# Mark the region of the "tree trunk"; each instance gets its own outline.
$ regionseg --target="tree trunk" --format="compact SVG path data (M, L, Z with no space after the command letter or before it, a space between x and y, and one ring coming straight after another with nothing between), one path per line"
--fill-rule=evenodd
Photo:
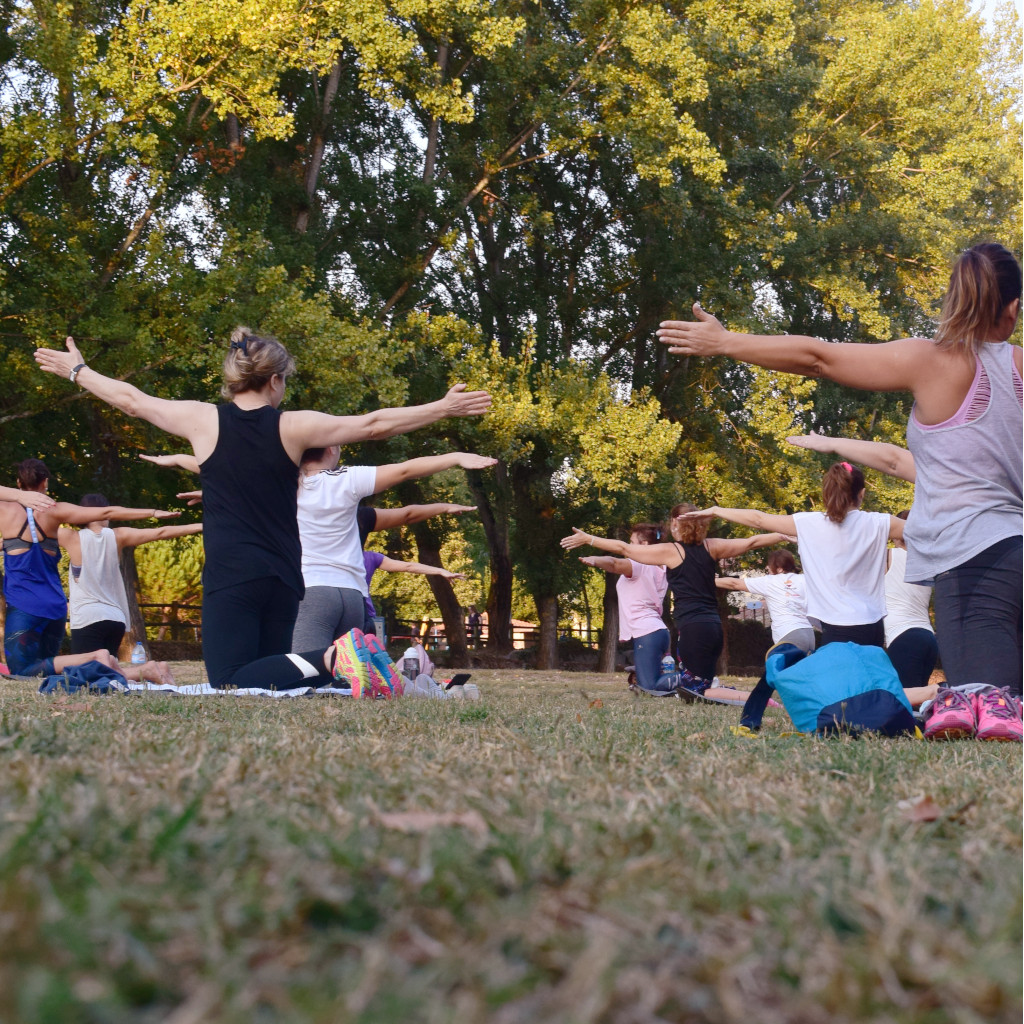
M557 597L551 595L536 597L540 628L537 661L537 669L558 669L557 637L558 619L558 604Z
M469 660L463 614L450 583L445 577L431 575L426 578L441 612L444 623L452 665L458 667L468 667ZM417 560L425 564L441 567L440 546L439 538L428 521L413 524L412 529L417 545Z
M123 643L133 646L137 642L143 642L149 652L149 648L146 636L145 625L138 598L138 577L135 559L135 548L127 547L120 552L120 568L126 591L129 615L128 629Z
M326 84L318 121L310 145L310 152L305 172L303 185L306 199L306 204L296 217L295 229L298 234L304 234L308 228L316 194L326 143L328 122L333 104L339 88L342 67L340 55L331 71Z
M603 598L603 626L599 651L598 672L607 673L614 673L616 669L619 617L616 584L618 577L615 573L605 573L605 584Z
M513 648L511 626L513 570L509 545L508 512L498 501L493 502L483 483L482 474L476 471L467 472L467 479L475 500L488 545L491 575L486 607L488 618L487 650L502 654L508 654ZM499 462L495 469L495 478L499 487L507 487L504 463Z

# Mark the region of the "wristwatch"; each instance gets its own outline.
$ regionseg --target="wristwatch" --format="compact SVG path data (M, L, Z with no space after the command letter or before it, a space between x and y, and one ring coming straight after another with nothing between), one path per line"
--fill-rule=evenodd
M88 365L83 362L77 365L70 371L68 379L72 382L75 382L79 372Z

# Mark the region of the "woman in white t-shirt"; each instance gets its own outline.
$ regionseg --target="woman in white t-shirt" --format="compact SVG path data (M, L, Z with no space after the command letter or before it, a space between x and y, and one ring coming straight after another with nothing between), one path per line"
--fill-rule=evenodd
M301 564L305 589L293 633L292 652L299 653L328 647L337 638L353 628L364 626L364 610L368 589L357 512L360 499L410 480L417 479L456 467L479 470L496 465L496 459L462 452L415 459L379 467L365 466L338 467L340 451L337 446L309 449L302 456L297 513L302 553Z
M745 591L764 597L770 615L773 641L775 645L786 643L792 644L809 654L815 650L815 633L807 615L806 590L804 576L798 572L794 557L789 550L780 549L770 552L767 562L769 575L763 577L718 577L715 586L728 590ZM768 684L766 676L762 675L743 707L740 725L753 732L758 730L774 688Z
M716 516L757 529L796 535L806 584L808 616L821 622L823 645L837 641L884 647L883 620L886 612L884 579L887 540L902 540L904 522L890 514L866 512L860 508L866 491L862 470L846 462L833 463L823 478L822 494L825 511L779 515L746 509L726 509L715 507L690 514L694 517Z
M814 630L808 618L805 582L802 574L798 573L793 553L784 549L777 549L770 553L767 560L768 575L761 577L717 577L715 583L719 589L747 592L764 598L771 621L773 644L790 643L809 654L815 650Z
M663 619L663 608L668 586L666 568L661 565L647 565L626 557L604 556L587 556L580 559L586 565L617 574L616 590L618 600L620 641L632 640L636 680L640 688L653 692L655 684L662 674L661 663L671 648L670 634ZM658 542L661 532L655 524L641 523L631 527L630 544L647 546Z

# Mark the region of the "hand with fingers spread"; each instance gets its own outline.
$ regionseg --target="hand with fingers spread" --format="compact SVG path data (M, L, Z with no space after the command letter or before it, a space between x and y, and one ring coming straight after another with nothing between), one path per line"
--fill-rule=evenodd
M180 511L158 510L154 510L153 513L152 518L161 519L168 519L180 516Z
M788 444L801 448L821 453L830 453L834 451L834 442L832 438L815 431L812 431L805 435L793 435L786 438Z
M491 405L491 396L485 391L466 391L466 384L456 384L447 393L442 402L445 408L445 415L452 417L461 417L482 415L488 411Z
M583 546L592 545L595 536L573 527L573 533L569 536L565 537L561 539L560 544L563 549L570 550Z
M722 354L724 344L730 334L717 318L703 310L698 302L692 307L696 321L665 321L660 324L657 334L660 342L669 346L669 352L673 354L711 356Z
M35 350L34 358L42 370L72 380L72 372L78 367L84 364L84 360L72 337L68 336L65 342L67 352L42 348Z
M203 498L203 490L194 490L175 494L178 499L187 501L188 506L194 506L200 504Z

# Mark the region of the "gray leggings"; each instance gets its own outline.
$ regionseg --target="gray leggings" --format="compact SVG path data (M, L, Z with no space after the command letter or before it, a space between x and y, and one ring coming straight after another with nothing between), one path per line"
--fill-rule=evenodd
M364 621L364 597L357 589L322 586L307 587L299 608L293 634L292 653L298 653L316 650L326 650L336 638L356 627L362 628Z

